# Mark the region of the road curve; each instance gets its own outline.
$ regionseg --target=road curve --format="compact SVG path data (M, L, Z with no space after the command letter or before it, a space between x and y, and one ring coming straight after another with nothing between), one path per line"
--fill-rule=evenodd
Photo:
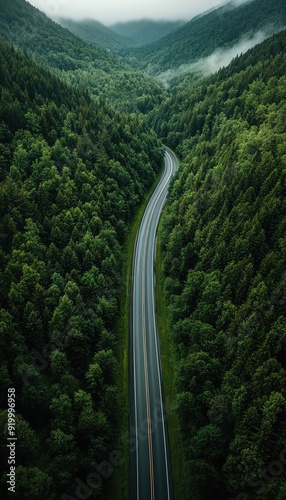
M134 250L133 263L130 323L130 468L130 500L173 500L173 492L169 453L166 414L164 408L162 384L160 354L156 322L155 289L155 280L154 271L156 247L156 234L159 221L167 196L169 183L172 176L177 170L178 162L172 151L165 147L165 168L162 176L150 199L144 214L138 231Z

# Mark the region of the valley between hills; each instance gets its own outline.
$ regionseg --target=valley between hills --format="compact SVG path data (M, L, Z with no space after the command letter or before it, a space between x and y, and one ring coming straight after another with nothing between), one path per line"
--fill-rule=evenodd
M286 499L286 311L285 296L286 274L286 6L284 0L231 1L188 21L156 22L147 20L106 27L94 20L77 22L66 19L51 19L24 0L0 0L0 348L1 398L0 421L0 498L39 500L111 499L118 500L207 500Z

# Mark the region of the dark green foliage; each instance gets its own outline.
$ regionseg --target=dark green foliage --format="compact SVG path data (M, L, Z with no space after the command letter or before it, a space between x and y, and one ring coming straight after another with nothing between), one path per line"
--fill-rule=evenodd
M175 380L177 391L177 411L184 439L186 467L187 498L202 500L214 499L284 498L286 481L285 448L286 426L286 307L285 240L286 216L286 32L282 32L236 60L227 68L207 80L190 84L166 103L157 116L157 127L167 141L175 146L182 159L181 167L170 193L170 202L163 219L163 241L165 288L169 306L173 341L177 346L178 364Z
M171 68L177 68L181 65L196 61L212 54L215 50L230 47L239 41L243 35L248 37L252 36L260 30L266 29L272 32L276 29L285 26L286 18L286 5L284 0L253 0L238 7L232 2L204 15L198 16L160 40L148 46L137 49L132 49L130 61L133 65L147 70L154 75Z
M67 86L1 40L0 45L1 80L0 85L0 158L1 166L0 189L0 324L1 408L7 409L7 387L15 387L18 437L17 458L17 485L15 497L21 499L58 498L66 492L74 493L77 486L76 478L87 479L93 461L104 462L115 447L118 409L118 340L115 328L118 316L123 284L123 244L134 212L161 165L160 145L154 133L134 115L128 116L113 111L105 104L96 104L89 96ZM7 471L7 411L1 414L1 471ZM2 498L7 494L6 473L1 478Z
M24 0L1 0L0 35L14 46L24 51L40 64L47 68L70 84L88 91L99 100L107 100L112 107L128 112L138 112L145 113L151 110L154 105L161 101L162 88L144 73L134 71L108 54L106 50L96 47L87 44L37 10ZM29 82L32 89L34 82Z

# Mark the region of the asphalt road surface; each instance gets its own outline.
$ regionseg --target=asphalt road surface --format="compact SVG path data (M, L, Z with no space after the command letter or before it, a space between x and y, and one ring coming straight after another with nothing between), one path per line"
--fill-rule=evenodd
M131 330L130 349L130 500L173 500L173 492L170 463L166 415L164 406L161 371L160 353L156 322L155 279L156 234L159 221L167 196L169 183L172 176L178 168L178 163L175 156L169 149L165 147L165 167L164 172L149 202L142 219L135 245L133 261L133 276L130 321Z

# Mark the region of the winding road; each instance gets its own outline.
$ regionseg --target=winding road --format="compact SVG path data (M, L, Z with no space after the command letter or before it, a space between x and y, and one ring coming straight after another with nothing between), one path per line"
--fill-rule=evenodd
M156 320L155 287L155 274L156 234L159 221L167 196L169 183L172 176L178 169L178 162L172 151L165 147L165 168L162 176L148 203L139 228L134 249L130 322L131 331L130 348L130 500L173 500L173 492L169 452L166 413L164 409L159 342L158 338Z

